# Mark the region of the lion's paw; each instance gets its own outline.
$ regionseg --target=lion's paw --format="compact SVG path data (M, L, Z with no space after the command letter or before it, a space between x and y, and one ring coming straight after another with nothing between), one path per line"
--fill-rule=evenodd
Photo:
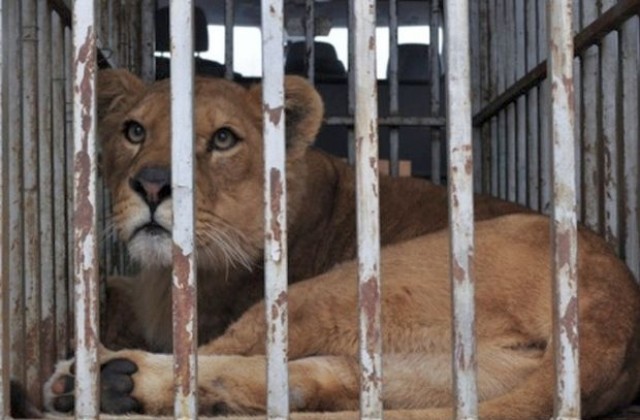
M101 365L100 396L100 404L101 412L112 414L140 413L142 408L138 400L131 395L134 389L134 381L132 377L138 370L137 365L130 360L123 358L114 358ZM44 386L45 406L48 412L63 414L74 412L75 402L74 390L75 382L74 359L59 362L54 373Z

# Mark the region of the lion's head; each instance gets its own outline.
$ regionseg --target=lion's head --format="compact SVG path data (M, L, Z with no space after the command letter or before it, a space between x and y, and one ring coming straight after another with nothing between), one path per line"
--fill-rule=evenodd
M261 86L247 88L223 79L195 78L195 149L196 255L199 267L213 267L221 265L243 265L249 267L262 255L263 239L263 148ZM113 224L121 240L127 243L130 255L144 266L167 266L171 264L172 246L171 239L172 219L170 154L171 144L170 85L167 80L148 85L124 70L104 70L99 73L98 90L100 122L99 129L102 142L102 166L106 182L112 194ZM296 200L296 187L304 177L304 155L317 134L323 115L322 101L316 91L301 77L287 77L285 82L286 136L289 203ZM289 210L295 213L295 206L290 205Z

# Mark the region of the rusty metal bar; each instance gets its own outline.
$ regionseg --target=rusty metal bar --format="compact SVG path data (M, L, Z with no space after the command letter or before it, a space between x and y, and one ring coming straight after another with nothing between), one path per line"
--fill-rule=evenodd
M539 169L539 144L540 140L539 123L539 87L532 87L527 94L527 112L526 121L527 131L526 135L527 151L527 186L528 190L527 201L528 206L535 210L539 210ZM536 2L526 2L526 58L527 72L535 67L539 61L538 50L538 43L537 25L538 16Z
M611 8L577 34L574 39L575 55L580 55L591 46L596 45L609 33L617 29L627 20L640 12L640 3L636 0L620 0ZM538 84L547 77L546 53L540 57L541 62L515 83L474 115L473 122L476 126L481 125L505 107L505 105ZM538 18L539 30L544 30L545 24L544 19ZM537 2L538 6L544 8L544 2ZM585 6L591 2L584 2Z
M441 2L433 1L431 7L431 18L429 23L430 29L430 43L429 60L430 64L431 100L430 107L431 117L441 117L442 111L441 85L440 80L441 73L439 48L440 34L439 35L442 18ZM442 180L441 171L441 151L442 143L441 138L442 130L439 128L432 128L431 133L431 181L436 184L441 184Z
M67 281L67 290L68 296L76 296L74 291L75 285L73 273L75 273L74 232L73 224L74 200L73 196L74 176L74 128L73 85L74 81L73 74L73 64L74 52L72 44L72 31L70 27L64 27L64 48L65 52L64 67L65 79L64 83L65 91L65 148L66 154L65 158L66 174L66 208L67 234L68 264L67 271L69 275ZM68 305L69 315L67 322L70 329L69 334L70 338L75 336L75 305L72 298Z
M233 35L234 31L234 0L225 0L225 6L224 10L225 14L225 51L224 49L225 57L225 77L230 80L233 79L234 64L233 61L233 51L234 39Z
M53 280L55 284L55 317L56 350L55 355L57 360L66 357L69 340L68 315L67 307L68 299L67 280L69 276L67 263L68 257L66 211L66 201L60 198L67 196L67 192L65 187L67 176L65 163L66 157L65 115L64 110L65 105L64 42L64 36L61 19L56 12L51 15L52 41L51 47L52 53L52 130L53 148L52 152L53 168L53 196L58 199L53 200L54 212L54 273Z
M73 168L73 193L74 257L76 363L75 390L76 418L97 418L99 411L99 402L98 351L99 331L98 308L99 304L96 217L96 177L97 173L96 138L96 56L95 5L93 1L74 2L72 39L73 47L73 128L74 147Z
M446 3L445 14L446 63L447 73L446 83L447 99L447 128L449 147L449 184L451 275L453 322L453 393L455 397L455 418L460 419L476 418L478 414L478 400L476 382L475 304L474 299L475 288L472 263L474 251L473 202L473 172L470 73L469 40L469 7L468 0L451 0Z
M10 397L9 392L10 372L9 368L10 356L9 330L11 325L9 317L9 245L9 202L8 185L9 181L8 164L8 142L7 117L8 105L7 82L8 72L5 52L7 48L5 34L6 22L9 16L3 1L0 5L0 34L4 35L0 37L0 139L0 187L0 417L5 418L10 416Z
M140 24L141 28L141 47L140 51L141 69L141 75L143 80L150 82L155 80L155 8L156 0L142 0L140 17L141 15L141 20Z
M195 153L194 112L193 97L194 93L193 26L194 9L192 0L170 0L171 65L171 140L172 148L171 171L173 218L173 341L175 398L173 415L177 418L196 418L198 414L197 395L197 287L195 259L194 220L194 157Z
M600 92L602 104L602 115L603 165L603 191L604 207L603 211L604 225L604 236L608 243L612 245L618 254L620 253L620 218L619 195L621 181L619 177L619 124L620 119L619 110L619 97L618 87L620 82L619 77L619 57L618 32L610 32L602 41L601 50L600 74L604 76L600 78ZM615 5L615 0L605 0L602 5L604 11Z
M264 156L265 234L265 316L269 326L267 334L267 382L268 386L267 401L267 414L269 419L283 419L288 417L289 409L288 392L287 343L288 339L287 268L287 236L285 142L284 81L283 67L284 55L283 47L284 29L283 0L262 0L262 31L263 111Z
M387 78L389 85L389 116L393 117L397 117L399 113L398 80L398 13L397 0L389 0L389 8L388 12L389 26L389 61ZM392 126L389 130L389 148L390 174L395 177L399 175L399 130L397 126Z
M602 123L600 116L602 97L598 89L598 82L601 76L599 65L600 59L599 46L592 46L581 55L583 65L581 78L582 86L581 132L583 155L583 178L582 182L583 194L582 220L585 225L596 232L601 233L602 222L603 218L602 211L603 198L602 193L603 178L600 164L601 154L601 146L600 142ZM586 2L582 10L582 18L584 23L590 23L598 17L598 4L594 2Z
M11 334L11 375L13 379L23 384L25 383L24 356L24 295L23 272L24 258L23 214L22 207L23 177L22 164L23 156L22 135L22 81L21 74L22 70L21 59L21 11L19 2L5 2L7 17L6 25L7 51L7 95L11 100L8 104L8 114L9 168L9 230L10 244L9 287L10 300Z
M622 118L622 142L624 161L623 173L624 195L624 252L626 261L636 279L640 278L640 225L638 177L640 155L638 145L639 122L640 116L638 105L639 83L638 69L640 65L638 54L640 50L640 26L638 17L634 17L623 24L620 39L622 86L621 110Z
M305 40L305 62L308 80L314 85L315 79L315 0L305 0L305 22L304 26Z
M41 260L40 249L40 214L38 190L38 133L38 63L37 56L38 48L37 15L36 0L25 0L20 2L21 7L22 41L22 105L23 189L23 208L24 262L25 336L24 360L25 364L25 384L28 396L34 399L35 404L40 404L40 362L41 358L40 337L40 264Z
M352 18L354 35L355 69L355 114L357 225L359 299L359 322L360 388L360 416L364 419L382 419L382 361L380 283L380 242L379 219L378 178L378 165L377 96L375 28L376 24L376 5L374 0L362 1L353 3Z
M576 175L576 198L577 208L580 209L582 205L582 164L583 156L582 158L581 125L577 123L574 126L575 147L576 151L575 157L576 157L575 167ZM574 66L573 79L574 92L582 92L582 87L581 72L582 61L580 57L574 57L573 68ZM573 34L579 33L581 26L582 6L582 2L573 2ZM582 97L580 94L574 94L575 103L574 110L574 121L578 122L581 121ZM580 214L578 211L578 220L580 223Z
M52 130L52 43L51 10L47 2L39 2L37 12L37 23L39 28L38 51L38 94L37 98L38 106L38 147L39 151L38 174L40 217L40 260L41 280L40 289L41 301L39 302L41 315L39 322L41 353L40 357L41 363L39 374L47 375L52 372L56 359L55 351L51 351L52 344L55 343L55 305L54 256L53 177L53 146L54 140ZM41 384L38 384L38 396L40 393Z
M580 418L579 341L578 329L577 276L577 228L575 182L575 145L568 139L574 139L573 57L572 10L571 0L548 0L548 12L549 74L552 88L551 107L551 131L553 170L552 176L553 184L552 224L554 291L554 316L553 341L555 349L555 364L556 368L554 412L555 418Z

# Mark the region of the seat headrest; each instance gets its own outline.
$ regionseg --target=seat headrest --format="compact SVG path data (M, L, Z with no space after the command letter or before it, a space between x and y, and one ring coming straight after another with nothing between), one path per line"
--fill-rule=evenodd
M398 81L414 81L429 82L431 77L430 72L431 63L429 58L430 52L430 45L424 44L400 44L398 47ZM439 56L438 61L441 61Z
M316 76L321 77L329 76L330 77L342 77L346 76L346 71L343 63L339 60L335 49L332 44L324 42L314 42L315 64L315 68ZM306 42L302 41L293 42L288 45L285 66L285 73L292 74L306 75L305 70Z
M156 51L163 52L170 52L170 16L168 7L164 7L156 10L155 18L156 32ZM194 52L203 52L209 49L207 22L205 14L201 8L195 6L194 11Z

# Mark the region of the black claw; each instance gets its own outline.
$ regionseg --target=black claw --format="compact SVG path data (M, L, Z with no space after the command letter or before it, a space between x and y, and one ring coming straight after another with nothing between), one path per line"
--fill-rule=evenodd
M75 404L75 400L73 395L63 395L65 396L56 397L54 402L54 406L55 410L59 412L66 413L73 411Z
M118 373L130 375L138 371L137 365L130 360L121 358L122 359L113 359L106 363L102 367L103 374L106 370Z

